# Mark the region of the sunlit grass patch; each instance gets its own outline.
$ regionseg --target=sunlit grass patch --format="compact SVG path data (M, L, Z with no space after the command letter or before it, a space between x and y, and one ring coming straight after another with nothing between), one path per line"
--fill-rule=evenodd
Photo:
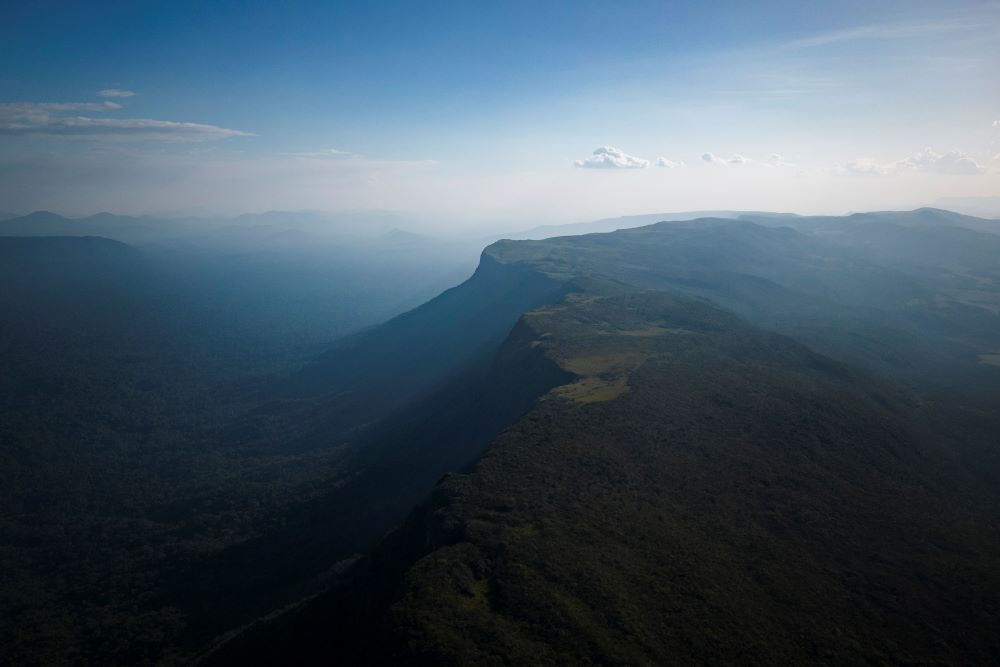
M560 364L568 370L578 375L585 376L592 376L601 374L625 372L637 366L646 359L647 355L637 352L623 352L615 354L592 355L567 359Z
M553 394L584 404L611 400L623 394L629 389L626 376L622 375L610 380L603 379L599 377L592 377L584 378L568 385L564 385L553 390Z

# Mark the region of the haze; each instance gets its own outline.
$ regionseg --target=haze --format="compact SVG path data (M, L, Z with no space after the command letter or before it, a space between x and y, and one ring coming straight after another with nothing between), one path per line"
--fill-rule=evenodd
M1000 87L993 84L1000 59L1000 5L994 2L851 2L817 8L811 3L573 3L454 3L436 12L414 3L228 3L224 6L175 1L150 10L133 4L23 3L7 7L0 33L4 46L0 75L0 205L5 213L24 213L43 208L65 214L136 213L217 215L269 210L392 210L456 229L488 224L514 229L534 224L671 210L728 209L827 213L915 207L946 198L996 210L976 199L1000 195Z

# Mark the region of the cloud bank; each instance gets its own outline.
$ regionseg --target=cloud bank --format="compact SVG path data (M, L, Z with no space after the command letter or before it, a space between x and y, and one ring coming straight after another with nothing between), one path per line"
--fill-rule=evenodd
M901 171L912 170L945 174L977 174L985 172L985 168L981 166L970 156L955 149L944 154L935 153L931 148L927 148L922 151L897 163L897 169Z
M850 161L844 165L844 170L849 173L871 175L890 175L911 172L918 172L951 175L975 175L985 173L987 169L966 153L957 150L953 150L943 154L936 152L929 147L911 156L889 164L880 164L870 158L860 158Z
M616 169L641 169L649 167L650 161L630 155L619 149L611 146L604 146L594 150L592 155L586 159L574 161L574 166L581 168Z

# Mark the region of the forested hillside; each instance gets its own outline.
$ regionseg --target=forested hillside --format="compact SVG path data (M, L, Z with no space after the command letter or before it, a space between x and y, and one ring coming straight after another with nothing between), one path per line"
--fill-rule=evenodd
M840 238L827 239L818 231L709 220L538 242L501 242L487 249L486 261L535 270L566 285L566 296L525 313L507 344L519 343L568 373L569 380L551 390L495 441L471 473L446 476L423 506L369 555L336 578L329 592L248 629L210 655L211 664L332 660L355 664L707 664L757 663L910 664L989 661L998 649L993 628L1000 601L996 432L1000 374L988 354L998 343L997 312L970 304L954 282L978 281L981 300L995 299L996 263L987 259L999 239L964 229L926 229L918 213L887 224L878 216L854 227L841 220ZM943 237L955 251L932 254L929 237ZM805 341L753 326L744 317Z
M1 334L9 370L3 379L3 643L17 662L183 663L217 645L209 659L222 663L303 658L442 663L538 659L550 663L691 661L975 661L997 648L986 629L996 609L998 487L1000 238L986 221L935 211L828 218L770 216L666 222L612 233L492 244L472 278L408 312L320 348L315 333L324 321L345 322L319 287L300 303L301 320L280 295L316 279L307 261L253 278L260 255L210 256L213 261L96 238L3 238L4 307L14 323ZM259 287L235 290L241 275Z
M134 246L105 238L69 236L79 225L130 235L165 232L164 221L98 216L84 223L52 216L48 228L34 216L12 220L7 228L54 235L0 237L0 307L2 311L0 396L0 636L4 657L25 665L71 661L128 664L144 660L173 661L231 626L312 589L329 565L327 561L294 580L290 594L264 589L249 594L259 605L235 603L235 610L208 619L205 601L212 593L198 582L198 572L215 568L215 555L262 534L326 492L338 473L341 445L285 447L311 430L310 421L267 412L274 388L338 339L420 302L461 270L461 257L442 262L440 248L428 250L423 242L393 237L371 243L365 251L261 246L234 230L214 247ZM246 575L231 567L230 580ZM226 577L206 577L225 587ZM199 613L206 622L193 628Z

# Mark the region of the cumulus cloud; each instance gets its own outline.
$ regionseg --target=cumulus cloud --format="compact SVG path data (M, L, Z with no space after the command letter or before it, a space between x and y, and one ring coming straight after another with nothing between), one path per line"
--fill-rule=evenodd
M704 162L710 164L727 165L725 164L742 165L753 162L752 160L740 154L734 154L728 158L718 156L710 152L706 152L700 157Z
M585 168L628 169L636 169L647 168L651 163L647 160L630 155L619 149L611 146L604 146L594 150L591 156L582 160L577 160L573 163L576 167Z
M981 166L970 156L955 149L944 154L938 154L928 147L923 150L911 157L896 163L896 167L900 171L912 170L948 174L977 174L985 172L985 168Z
M846 172L857 174L880 175L889 173L889 167L879 165L873 160L869 158L858 158L848 162L843 166Z
M992 122L992 126L995 127L1000 127L1000 120L995 120Z
M861 158L853 160L844 165L844 170L850 173L876 175L886 175L910 172L916 172L959 175L974 175L984 173L987 169L967 154L957 150L953 150L942 154L936 152L930 148L926 148L912 156L889 164L880 164L871 159Z
M97 95L101 97L118 98L126 98L136 96L135 92L128 90L113 88L109 88L107 89L103 89L97 92Z
M686 166L683 161L674 161L669 159L665 157L659 157L656 161L656 166L670 169L681 168Z
M100 112L122 108L120 104L110 101L100 102L45 103L16 103L0 104L0 135L32 135L151 139L165 141L201 141L251 135L241 131L207 124L147 119L98 118L78 115L68 115L67 112L82 111Z
M765 164L772 167L787 167L789 168L796 167L796 164L788 161L784 155L777 153L771 153L762 164Z

